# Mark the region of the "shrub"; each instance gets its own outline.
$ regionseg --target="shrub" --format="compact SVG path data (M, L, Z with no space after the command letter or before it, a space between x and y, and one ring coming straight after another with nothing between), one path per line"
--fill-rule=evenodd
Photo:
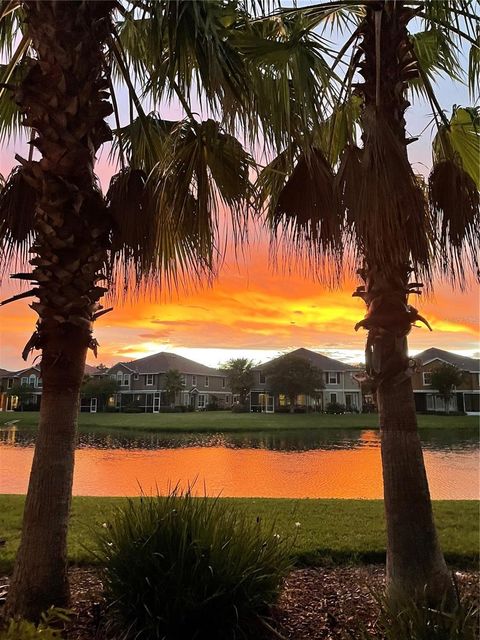
M237 403L232 406L231 411L235 413L249 413L250 411L250 406L247 404L243 404Z
M325 410L327 414L344 414L345 412L345 406L341 404L334 402L328 403Z
M100 556L106 567L105 589L110 613L107 625L117 640L162 638L166 640L227 640L231 638L259 637L258 633L251 635L275 601L284 575L290 564L285 541L279 539L272 528L265 529L260 521L253 522L242 513L214 499L193 497L189 491L183 495L175 491L167 497L142 498L138 501L129 500L124 508L118 511L112 523L100 535Z
M0 640L59 640L63 637L60 630L52 627L49 625L61 623L68 621L68 612L65 610L52 608L42 614L40 622L37 625L32 622L23 619L17 620L11 620L4 629L0 629Z
M380 607L380 613L376 623L376 631L361 629L357 635L351 632L351 637L356 640L476 640L479 620L479 609L473 605L467 605L459 601L455 609L451 610L443 608L436 609L423 602L405 601L392 607L384 597L375 597Z

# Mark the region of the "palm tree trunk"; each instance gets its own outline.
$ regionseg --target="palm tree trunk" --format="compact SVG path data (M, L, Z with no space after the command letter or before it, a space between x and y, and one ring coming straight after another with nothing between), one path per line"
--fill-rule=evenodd
M8 596L7 614L35 619L52 604L65 607L69 605L69 591L67 575L67 552L66 545L73 476L79 394L79 388L82 380L87 347L75 340L76 336L67 334L62 338L54 336L49 345L43 349L42 366L43 392L39 427L24 513L21 543Z
M411 377L412 371L408 356L407 336L414 322L422 319L408 303L409 293L416 287L410 284L408 225L399 225L391 244L380 241L378 231L384 217L388 220L404 220L402 206L414 198L382 198L364 235L365 266L359 272L365 283L356 293L365 299L368 310L365 320L357 325L368 329L366 356L367 372L376 386L380 421L385 510L387 525L387 590L393 600L408 598L422 599L425 595L437 605L453 597L453 585L438 542L417 424ZM361 87L364 98L363 126L366 157L375 157L375 143L384 133L397 144L399 162L398 166L382 167L382 171L392 171L389 181L400 189L418 189L408 164L404 114L408 104L404 94L408 81L415 72L406 25L414 13L399 0L368 7L363 25L363 44L364 58L360 70L365 80ZM381 136L372 127L379 127L380 121L384 129ZM386 215L387 207L398 207Z
M16 90L15 99L25 117L25 123L37 133L33 143L41 153L41 161L22 160L24 176L36 192L35 235L32 280L38 283L33 292L39 300L30 306L39 314L37 328L24 350L24 358L34 349L42 349L41 372L43 383L39 430L25 507L21 542L7 599L5 615L35 619L51 605L65 606L69 599L66 544L73 475L78 405L87 349L97 347L92 335L92 323L100 306L98 302L105 290L96 283L104 277L109 228L103 197L99 192L93 170L96 150L112 135L104 119L112 110L107 98L108 83L104 76L104 44L111 30L110 13L115 3L109 0L93 0L64 2L25 0L26 27L37 57L31 60L26 78Z

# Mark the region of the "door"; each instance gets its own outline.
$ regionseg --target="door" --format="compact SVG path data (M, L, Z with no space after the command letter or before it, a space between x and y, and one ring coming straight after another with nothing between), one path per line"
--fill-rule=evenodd
M160 396L159 394L155 394L153 400L153 413L159 413L160 411Z
M90 403L90 413L96 413L97 411L97 398L91 398Z

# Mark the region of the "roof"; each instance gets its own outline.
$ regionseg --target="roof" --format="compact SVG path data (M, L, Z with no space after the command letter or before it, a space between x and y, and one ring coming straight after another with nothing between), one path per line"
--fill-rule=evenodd
M9 370L0 369L0 378L5 377L10 377L15 375L15 372L7 371Z
M156 373L162 373L174 369L183 373L187 373L197 375L208 375L217 376L221 375L218 370L204 365L178 355L170 352L162 352L128 362L120 362L113 366L123 365L135 373L141 374Z
M454 366L463 371L474 372L480 372L480 360L454 353L434 347L432 347L414 356L415 360L420 360L422 364L426 364L435 360L440 360Z
M300 348L285 354L284 354L274 359L264 363L263 363L254 369L261 370L271 365L271 363L279 360L287 355L296 357L308 360L312 365L323 371L346 371L355 370L358 368L328 357L322 354L304 348Z
M103 372L99 371L97 367L87 364L85 364L85 374L90 375L99 374Z

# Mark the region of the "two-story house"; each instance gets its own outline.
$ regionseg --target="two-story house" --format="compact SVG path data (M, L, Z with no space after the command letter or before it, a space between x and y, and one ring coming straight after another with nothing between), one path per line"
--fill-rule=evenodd
M165 380L166 373L171 370L177 370L182 376L183 389L176 394L175 404L190 407L194 410L203 410L209 405L216 405L220 408L231 408L232 396L231 391L227 388L225 376L221 374L218 370L169 352L163 352L128 362L120 362L109 369L108 375L118 382L118 391L111 400L110 404L120 410L138 410L149 412L158 413L162 407L166 407L171 404L167 396Z
M475 415L480 413L480 360L449 352L438 348L433 347L413 356L419 365L412 378L416 407L417 411L426 412L445 412L445 402L438 394L438 390L433 388L431 382L431 372L441 364L451 364L463 372L464 378L462 382L453 392L453 396L449 405L449 411L457 411Z
M301 395L297 397L296 404L301 407L315 409L322 411L331 403L336 403L344 405L347 411L362 411L362 400L360 386L353 376L359 370L344 363L304 348L300 348L287 354L306 359L323 372L324 380L324 387L316 392L315 397ZM251 390L250 397L250 406L252 411L273 412L288 404L288 400L282 395L274 395L269 392L267 377L265 371L271 363L285 356L280 357L262 364L254 369L254 385Z
M40 406L42 390L42 381L39 367L33 366L28 368L13 372L4 370L0 370L0 410L5 411L11 411L17 409L21 405L24 410L38 410ZM28 393L24 392L20 400L19 396L10 394L10 389L22 386L28 388Z

